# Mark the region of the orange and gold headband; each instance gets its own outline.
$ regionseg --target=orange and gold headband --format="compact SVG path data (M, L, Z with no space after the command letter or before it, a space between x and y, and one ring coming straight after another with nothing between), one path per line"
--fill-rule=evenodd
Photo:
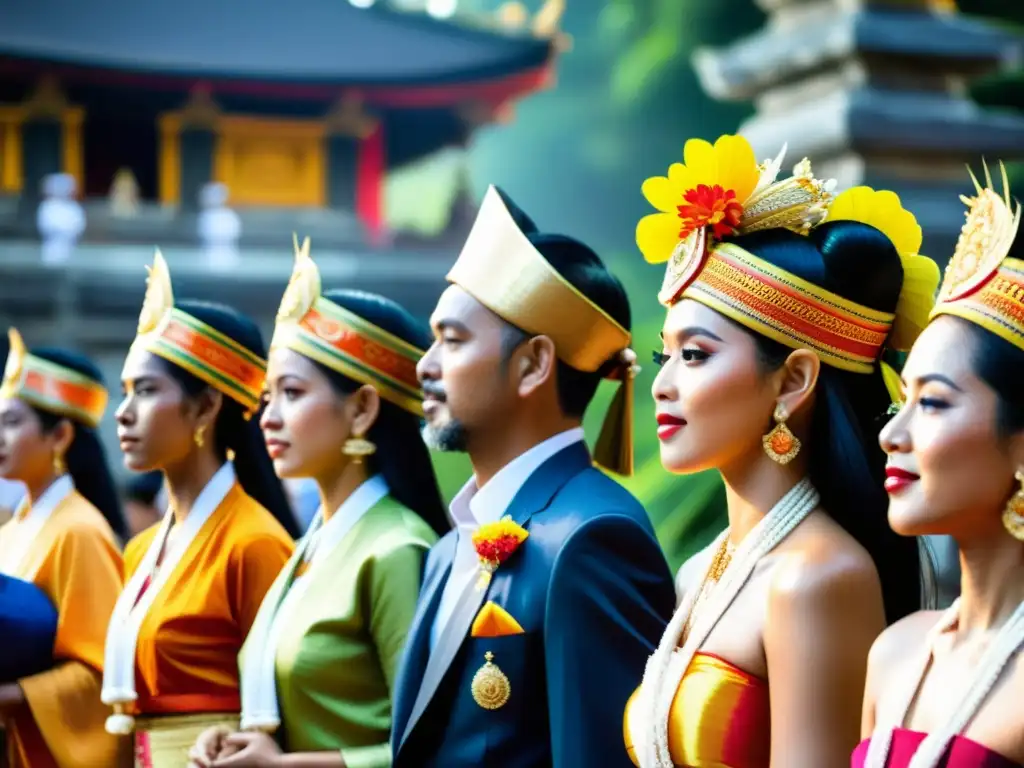
M962 198L968 207L967 216L954 253L948 265L936 305L932 313L933 317L945 314L961 317L986 329L1024 350L1024 261L1008 257L1018 231L1022 215L1021 205L1012 200L1005 168L1001 163L1003 195L996 194L989 170L986 165L986 187L982 187L972 172L971 177L976 189L976 197Z
M534 246L520 228L495 187L491 186L487 191L471 231L458 259L447 275L447 280L461 288L505 321L530 334L548 336L553 341L558 358L576 370L594 373L611 361L621 362L612 375L622 380L618 398L611 407L595 452L597 463L625 476L632 473L632 381L635 376L634 356L629 348L632 334L560 275Z
M859 186L833 198L834 183L815 179L807 159L796 165L791 178L776 182L785 150L775 159L758 165L749 142L739 136L723 136L713 145L700 139L687 142L683 162L672 165L667 176L648 179L643 186L644 195L660 211L641 220L637 228L637 244L649 263L668 262L659 300L668 307L684 298L695 299L750 328L791 348L812 348L825 363L844 370L868 374L874 370L885 347L906 351L927 322L939 276L935 262L918 254L922 239L921 228L894 193ZM825 221L854 220L875 227L889 238L900 256L905 278L895 313L886 313L851 301L773 265L734 244L722 242L722 238L773 228L785 228L803 235ZM896 397L896 378L886 371L887 382Z
M10 347L0 391L0 397L16 397L43 410L78 421L91 428L97 427L105 411L109 397L106 388L101 384L73 370L28 353L20 333L11 327L8 332Z
M286 347L359 382L373 386L384 399L412 413L423 416L422 392L416 373L416 366L424 351L323 297L319 270L309 254L310 240L306 238L301 248L295 240L295 265L278 312L272 346Z
M258 410L266 376L266 361L229 337L175 306L169 270L161 254L157 250L147 281L147 289L139 321L137 335L132 347L158 356L184 369L205 383L241 404L249 417Z

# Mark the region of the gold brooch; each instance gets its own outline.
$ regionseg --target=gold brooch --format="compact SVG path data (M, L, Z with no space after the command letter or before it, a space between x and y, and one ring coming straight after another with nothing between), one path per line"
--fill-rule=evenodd
M471 686L471 691L475 702L481 707L488 710L496 710L505 705L511 696L511 687L507 676L493 662L494 655L489 650L485 655L485 664L475 673Z

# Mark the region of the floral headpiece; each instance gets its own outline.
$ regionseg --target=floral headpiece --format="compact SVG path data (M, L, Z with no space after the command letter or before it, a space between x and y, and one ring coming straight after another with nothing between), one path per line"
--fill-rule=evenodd
M310 256L310 240L306 238L301 247L294 237L295 263L293 272L279 308L271 347L284 346L299 353L361 383L375 386L381 397L412 413L422 416L422 391L416 375L416 364L423 355L423 351L322 296L319 270Z
M977 324L1024 350L1024 260L1008 257L1018 231L1022 215L1021 206L1011 199L1005 167L1000 162L1003 190L1002 196L995 192L989 169L985 167L986 183L984 189L972 173L977 196L961 198L968 207L967 217L954 253L947 267L937 303L931 317L945 314L957 316Z
M897 194L860 186L834 197L835 182L816 179L806 158L795 167L791 178L777 181L786 148L774 159L758 165L752 148L744 137L726 135L713 145L697 138L686 142L683 163L672 164L666 177L652 177L643 182L643 194L659 212L642 218L636 229L637 244L648 263L668 262L659 300L668 307L685 297L698 300L732 319L791 348L811 348L827 364L852 372L871 373L885 348L907 350L927 322L940 274L933 261L917 254L923 238L915 217L903 208ZM888 237L900 255L905 280L894 315L853 302L771 264L723 238L781 227L805 235L824 221L855 220L875 227ZM890 370L885 370L887 383L894 394L897 380Z

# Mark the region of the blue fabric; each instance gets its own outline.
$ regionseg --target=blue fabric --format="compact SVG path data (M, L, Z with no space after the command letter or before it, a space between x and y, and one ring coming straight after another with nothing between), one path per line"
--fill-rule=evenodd
M3 643L3 651L0 655L0 683L11 682L49 669L53 662L53 653L57 623L57 612L44 592L33 584L13 577L0 574L0 637Z
M425 707L417 702L420 686L431 686L429 634L455 553L456 531L449 534L433 548L427 560L424 584L395 689L392 747L395 768L458 768L462 766L630 768L631 764L623 745L622 720L625 704L641 680L646 661L655 648L676 604L671 575L644 509L626 490L592 466L587 448L578 443L555 455L533 474L515 498L507 514L530 531L527 541L495 574L479 602L492 601L510 613L525 630L523 634L496 638L453 637L458 648ZM511 682L511 698L498 710L485 710L474 701L470 686L488 651Z

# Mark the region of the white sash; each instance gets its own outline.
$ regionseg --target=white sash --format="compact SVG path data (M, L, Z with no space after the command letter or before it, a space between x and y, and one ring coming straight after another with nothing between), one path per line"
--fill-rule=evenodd
M292 560L282 573L283 587L274 590L266 597L256 622L250 631L240 672L242 709L241 729L274 732L281 725L276 683L276 661L278 646L291 609L298 602L317 569L342 541L361 518L387 496L389 489L383 477L376 474L358 487L327 522L323 523L322 509L318 511ZM302 561L309 563L307 572L289 583L288 579Z
M985 701L1002 672L1024 644L1024 603L1021 603L1000 630L992 643L983 653L972 681L966 691L952 692L958 704L946 720L937 728L932 730L917 747L907 768L934 768L945 753L954 737L964 730ZM876 710L876 724L872 733L865 762L865 768L884 768L887 762L894 730L903 726L910 707L918 693L931 662L934 644L938 636L956 625L959 612L958 598L929 632L925 651L917 661L915 673L899 696L894 697L893 706Z
M131 719L124 719L123 708L136 700L135 674L136 646L141 625L149 609L199 532L221 504L236 482L235 472L231 463L227 461L217 472L196 499L193 507L174 535L173 545L167 541L174 522L173 510L168 510L149 548L116 603L108 629L105 650L104 674L101 698L104 704L115 707L118 714L108 720L107 731L113 733L124 733L133 727ZM139 599L146 580L152 576L152 581ZM164 556L158 571L156 567L162 551Z
M0 573L13 576L17 576L36 538L53 512L75 489L70 475L64 474L55 480L40 496L22 518L17 518L31 502L26 494L22 499L15 517L7 524L12 527L5 551L0 552Z
M701 579L690 588L668 626L655 653L649 658L640 691L630 721L631 736L641 768L674 768L668 745L668 724L669 712L682 678L692 659L752 574L759 561L770 552L804 519L819 505L819 495L806 477L789 491L744 538L737 548L730 565L717 584L712 585L681 649L677 648L683 630L700 592ZM720 546L729 533L727 529L716 541L714 547Z

